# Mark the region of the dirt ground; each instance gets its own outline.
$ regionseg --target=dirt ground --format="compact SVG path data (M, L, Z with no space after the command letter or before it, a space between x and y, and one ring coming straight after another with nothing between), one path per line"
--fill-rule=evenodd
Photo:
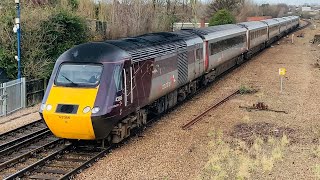
M147 128L142 137L134 137L126 144L118 148L78 176L77 179L214 179L218 178L225 179L315 179L320 178L320 110L320 70L316 63L320 56L320 47L310 43L314 35L319 29L308 28L295 33L295 36L304 32L304 38L295 37L293 45L288 37L280 40L280 45L276 45L266 50L241 67L228 74L194 98L163 117L151 127ZM256 94L239 95L210 113L190 130L185 131L180 128L195 116L205 110L205 108L239 88L242 85L251 86L259 90ZM286 111L288 114L264 111L248 111L238 106L248 106L258 102L263 102L268 105L270 109ZM284 79L284 91L280 94L280 80L278 72L279 68L287 68L287 73ZM243 141L245 148L239 149ZM255 150L255 156L248 153ZM235 146L233 142L239 142ZM247 138L252 139L250 143ZM220 139L216 134L220 134ZM282 144L278 146L274 144Z

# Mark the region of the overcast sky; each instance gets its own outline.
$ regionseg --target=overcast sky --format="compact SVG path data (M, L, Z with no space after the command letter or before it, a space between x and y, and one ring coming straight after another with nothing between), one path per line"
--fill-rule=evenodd
M309 4L320 4L320 1L318 0L252 0L260 4L264 4L267 3L271 4L284 3L291 5L302 5L306 3Z

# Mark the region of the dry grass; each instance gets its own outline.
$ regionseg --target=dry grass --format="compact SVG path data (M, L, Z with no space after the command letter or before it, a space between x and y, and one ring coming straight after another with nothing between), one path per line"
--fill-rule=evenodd
M284 135L280 138L269 137L267 141L265 141L257 135L252 145L250 145L246 142L238 139L224 140L223 133L219 131L212 131L207 135L213 138L209 143L209 159L200 178L201 179L248 179L252 178L252 174L257 173L262 173L266 174L271 172L274 168L275 164L283 160L285 149L289 142L289 141L286 135Z
M312 153L314 157L320 158L320 145L319 145L313 149Z
M315 175L319 180L320 178L320 164L316 164L314 169Z

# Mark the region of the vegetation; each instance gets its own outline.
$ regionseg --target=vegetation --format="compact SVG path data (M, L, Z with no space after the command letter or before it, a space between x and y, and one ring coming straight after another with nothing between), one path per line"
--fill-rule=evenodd
M106 1L97 3L93 0L51 0L47 1L33 0L21 0L22 8L21 22L22 26L22 70L23 76L29 79L48 77L51 73L53 64L57 58L61 53L75 45L89 41L99 41L107 39L116 39L122 37L138 35L149 32L164 31L170 31L173 21L190 21L197 16L197 1L164 0L156 1L150 0L142 1L138 0L128 1ZM17 75L17 63L15 59L16 51L17 47L16 36L12 31L16 14L15 5L13 0L1 0L0 5L0 67L5 69L10 79L15 79Z
M217 11L217 13L215 13L212 17L209 22L209 26L213 26L227 24L232 24L236 22L236 20L234 16L227 10L226 9L222 9L222 10Z
M239 89L240 94L250 94L258 92L257 90L251 87L245 86L246 85L241 85Z
M29 79L47 77L51 74L52 66L57 58L62 52L71 47L80 43L88 41L98 41L138 35L149 32L170 31L174 22L199 22L200 17L210 19L210 25L233 23L237 21L245 21L247 16L264 15L268 15L261 13L275 12L273 16L280 16L287 11L284 5L269 5L259 6L251 2L251 0L216 0L206 4L203 2L195 0L142 0L120 1L114 0L110 1L80 0L21 0L22 6L22 65L23 75ZM0 68L4 68L11 79L15 79L17 75L17 63L15 59L16 51L16 35L12 31L16 14L14 0L0 0ZM276 9L272 11L269 9Z
M60 6L52 6L48 5L41 7L40 6L24 5L22 13L22 24L21 28L22 34L22 51L21 55L22 69L23 76L28 78L28 79L48 77L51 73L53 65L58 56L66 50L77 44L88 41L90 36L87 30L88 29L84 18L75 15L70 11ZM2 4L3 7L0 12L0 20L2 25L0 28L0 67L5 69L10 79L15 79L17 75L17 63L15 59L16 51L17 47L16 36L12 30L15 16L15 9L9 7L14 7L14 1L5 1L8 3Z
M285 148L289 143L289 141L285 135L278 139L273 137L269 137L267 141L262 140L258 135L252 144L248 144L248 142L236 139L230 140L224 140L223 133L219 131L211 131L208 136L212 137L212 141L210 141L208 145L210 150L209 153L209 160L205 166L201 179L251 179L251 176L253 173L265 175L269 174L273 169L276 163L281 162L285 154L284 155Z

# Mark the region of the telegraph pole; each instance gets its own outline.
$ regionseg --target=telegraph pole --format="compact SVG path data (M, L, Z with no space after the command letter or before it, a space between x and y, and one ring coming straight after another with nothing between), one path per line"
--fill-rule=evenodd
M16 34L17 32L17 56L15 58L18 62L18 79L22 78L21 77L21 33L20 16L21 12L20 5L20 0L15 0L16 7L17 13L17 17L15 19L15 25L13 29Z

